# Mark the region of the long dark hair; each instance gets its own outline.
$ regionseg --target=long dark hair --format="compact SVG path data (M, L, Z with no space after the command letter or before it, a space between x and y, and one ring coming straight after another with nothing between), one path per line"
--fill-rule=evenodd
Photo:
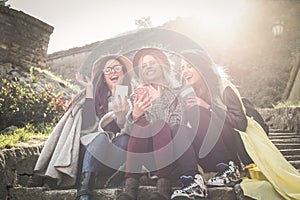
M214 62L210 56L205 51L197 49L193 49L189 50L186 50L180 53L182 57L196 68L205 82L206 86L208 90L208 95L210 95L204 98L210 98L212 102L210 103L213 103L223 107L221 91L222 83L220 76L218 74L215 63Z
M126 65L127 65L121 58L120 60L120 56L110 55L111 56L107 56L103 57L95 62L93 70L93 80L92 80L94 88L94 94L95 106L96 114L99 119L105 114L108 112L108 100L111 95L112 95L110 89L109 89L104 77L103 70L104 67L107 62L108 61L114 59L119 61L123 66L123 71L124 75L122 83L123 85L127 85L129 89L129 95L131 92L131 78L128 71Z

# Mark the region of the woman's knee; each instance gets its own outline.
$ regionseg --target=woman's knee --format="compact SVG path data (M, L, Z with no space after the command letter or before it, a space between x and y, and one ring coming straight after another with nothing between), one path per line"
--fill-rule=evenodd
M124 150L127 150L128 144L129 136L125 134L118 136L117 137L113 139L112 143L118 147Z
M100 133L87 147L87 151L92 152L99 152L102 148L106 148L108 142L108 138L106 134L104 133Z
M105 141L108 141L108 137L104 131L103 133L101 133L97 136L96 137L91 143L92 144L99 144Z

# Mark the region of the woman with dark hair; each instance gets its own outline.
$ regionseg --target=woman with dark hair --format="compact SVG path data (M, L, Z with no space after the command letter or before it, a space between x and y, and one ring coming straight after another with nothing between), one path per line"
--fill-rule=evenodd
M190 125L195 137L186 137L187 140L193 140L189 142L192 144L184 154L179 158L177 162L181 171L181 179L183 183L183 189L175 191L172 196L172 199L187 197L188 199L196 196L200 197L204 197L208 194L203 194L198 192L199 188L199 184L197 184L198 171L197 164L200 164L205 173L215 171L218 164L223 162L232 164L232 166L223 165L222 174L224 171L228 172L232 169L231 175L238 177L236 171L236 167L232 161L239 163L237 155L237 145L241 143L236 142L234 127L245 130L247 123L243 110L238 108L240 102L238 100L225 105L221 96L221 88L222 84L219 77L211 66L212 64L211 59L207 56L203 56L203 60L198 57L206 52L196 50L182 52L181 68L185 86L180 94L186 111L186 123ZM224 179L220 180L210 179L210 185L215 185L224 183ZM176 149L179 144L174 143ZM191 92L186 92L188 90Z
M84 82L82 75L78 73L76 74L76 78L79 84L85 87L86 95L85 101L83 105L82 118L82 132L83 134L81 140L83 144L87 143L83 161L81 180L79 184L77 196L79 200L85 200L90 199L91 193L96 176L101 175L110 175L122 165L126 159L126 151L121 151L127 149L128 135L124 134L121 130L124 126L125 120L125 116L129 109L129 104L127 100L127 96L123 99L119 96L115 96L116 86L121 84L127 86L130 92L130 85L132 65L130 61L125 56L116 56L110 55L99 59L94 64L92 75L92 82L87 76ZM102 131L95 129L99 124ZM111 117L107 117L104 121L104 117L111 113Z
M82 174L78 189L78 199L89 199L95 176L103 174L109 175L119 168L125 161L128 136L121 131L125 121L125 116L130 107L126 96L123 100L115 95L117 85L122 84L128 87L129 93L131 90L131 79L132 63L128 58L118 55L108 55L97 60L93 65L92 80L87 77L85 82L81 74L76 74L76 78L80 85L84 86L85 90L77 95L73 100L69 108L56 125L43 148L35 166L34 170L37 175L49 177L57 181L57 185L65 187L73 187L78 179L78 174ZM84 153L84 157L82 162L82 154ZM85 146L87 150L84 152ZM110 154L106 154L109 150ZM83 165L81 172L81 165Z
M192 86L196 94L190 96L185 99L190 118L188 120L197 133L193 143L194 155L186 156L179 160L179 165L184 167L186 162L191 163L189 166L194 167L198 163L203 167L204 171L215 171L214 166L222 162L227 163L229 160L229 165L217 165L223 169L218 174L207 181L207 184L213 186L221 186L231 182L233 183L239 180L239 176L237 168L234 163L241 163L240 167L250 164L254 162L259 168L268 181L257 182L244 180L241 184L244 194L256 199L264 199L271 196L273 200L282 198L275 191L287 199L298 199L300 192L299 187L295 186L300 180L299 172L287 162L268 138L263 129L254 119L246 116L244 105L237 89L226 77L222 76L218 68L206 52L197 50L182 51L182 74L188 85ZM188 186L180 190L175 191L172 196L174 200L178 197L187 197L192 190L192 188ZM200 118L195 118L195 106L200 108ZM219 134L210 131L214 127L219 127ZM212 147L208 154L202 153L210 146ZM215 141L206 139L210 137ZM220 116L214 119L214 115ZM186 167L185 171L190 170Z
M237 149L243 148L235 146L238 144L243 146L241 140L237 143L235 136L239 135L234 129L245 131L247 127L247 121L243 106L238 97L231 87L224 87L222 80L217 71L217 69L214 69L213 62L205 52L193 50L195 51L188 51L182 52L183 59L182 62L182 75L188 85L192 86L195 92L195 96L191 96L187 99L186 104L188 109L194 106L198 106L202 109L205 114L202 117L207 116L205 122L198 122L201 123L198 127L201 131L202 138L198 142L198 148L202 145L202 141L207 133L208 125L211 121L211 111L223 111L224 115L223 124L214 124L221 127L221 134L219 140L220 144L216 144L215 148L220 148L213 157L214 161L210 160L206 160L202 163L204 170L214 170L215 165L220 161L227 162L233 159L236 163L240 163L236 156ZM247 156L243 158L245 163L248 164L252 162ZM223 146L227 148L222 149ZM221 151L224 153L220 155ZM194 121L191 118L190 121Z

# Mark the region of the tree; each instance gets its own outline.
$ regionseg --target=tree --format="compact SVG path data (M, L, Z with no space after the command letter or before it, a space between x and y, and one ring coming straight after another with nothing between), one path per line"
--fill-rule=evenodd
M136 25L138 29L141 28L148 28L152 27L152 23L150 17L141 17L140 19L136 19L135 21L135 25Z
M9 3L8 5L7 2L9 0L0 0L0 5L8 7L10 7Z

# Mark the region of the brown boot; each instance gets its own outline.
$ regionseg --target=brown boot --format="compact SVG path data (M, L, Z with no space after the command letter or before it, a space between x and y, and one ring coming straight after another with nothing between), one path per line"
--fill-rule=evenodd
M159 178L157 182L157 188L158 192L155 192L150 195L149 200L168 200L170 199L171 191L171 184L169 179L163 178Z
M121 193L117 198L117 200L136 200L137 198L139 183L139 181L137 179L133 178L126 178L125 183L125 187L124 192Z

